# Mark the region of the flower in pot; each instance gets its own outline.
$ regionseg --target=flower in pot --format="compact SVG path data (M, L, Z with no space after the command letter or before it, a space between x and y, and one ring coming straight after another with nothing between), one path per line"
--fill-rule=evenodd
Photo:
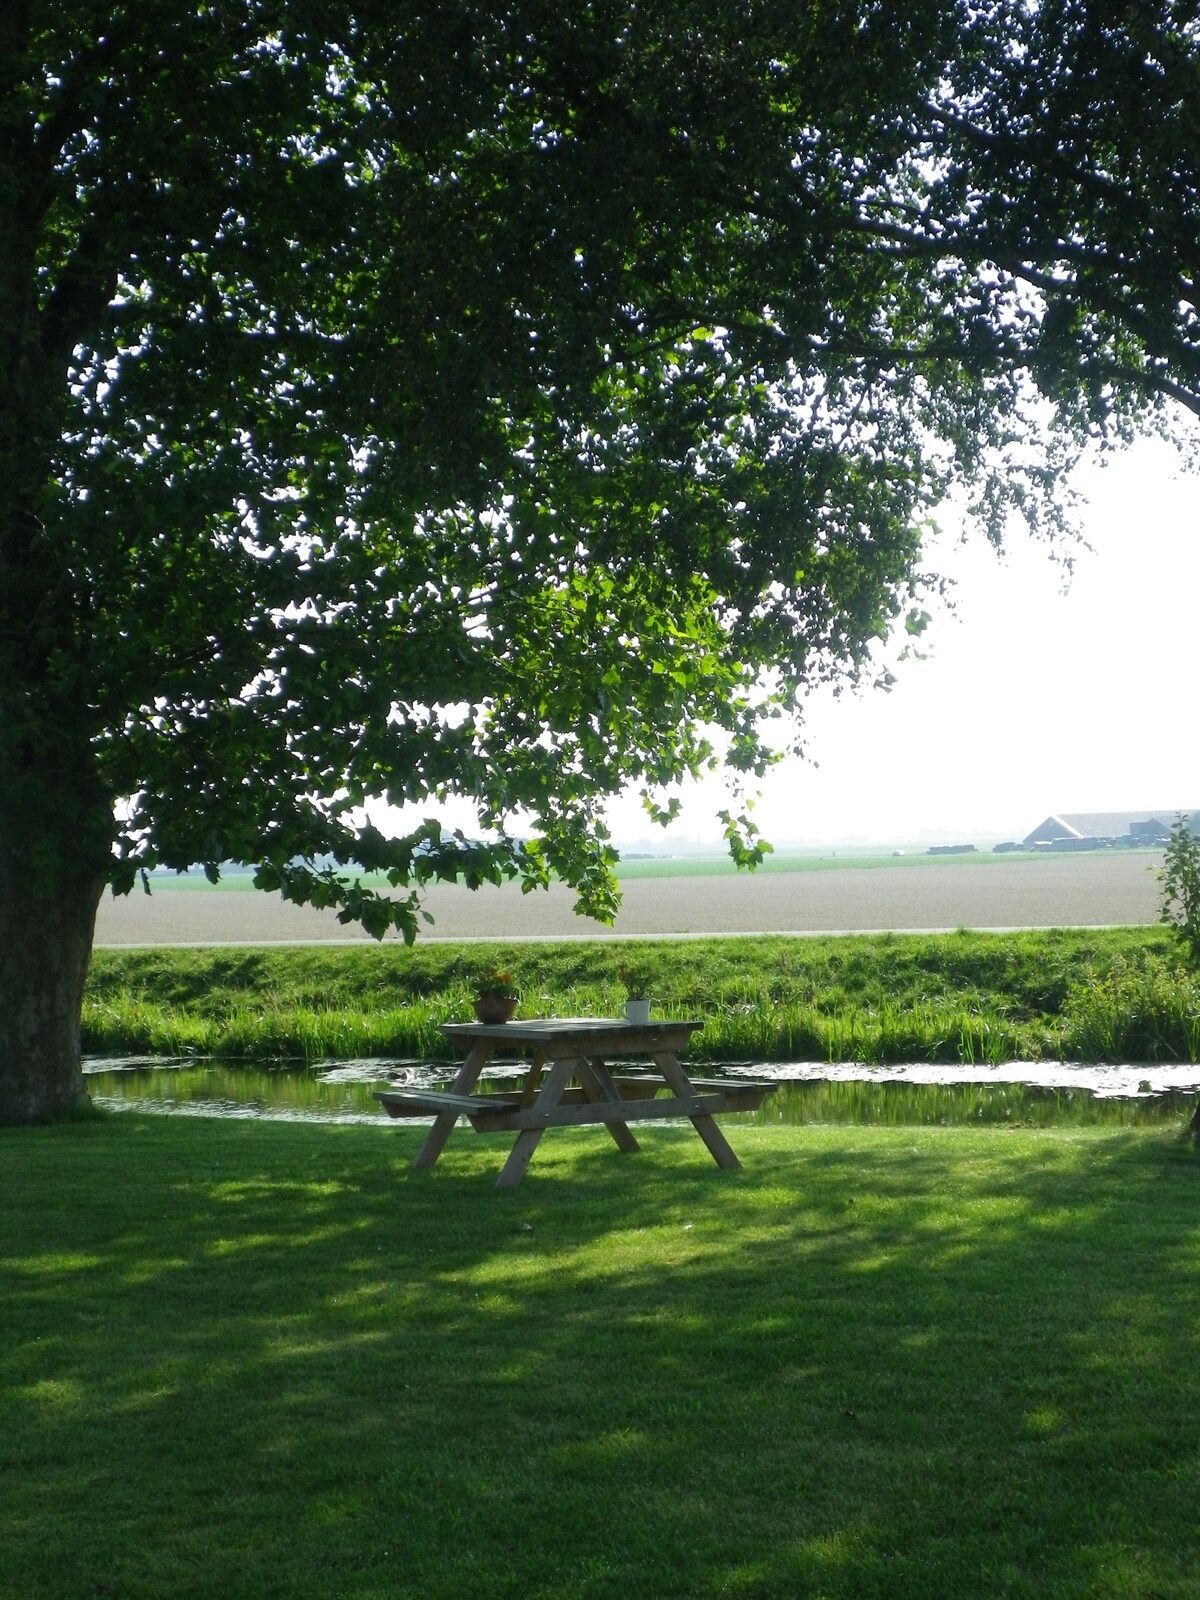
M625 1020L631 1023L645 1024L649 1019L650 1000L648 997L649 975L644 969L631 965L618 968L618 976L626 991L626 1000L623 1008Z
M477 985L474 1002L474 1012L477 1020L486 1023L504 1023L511 1019L515 1011L518 997L512 975L506 972L494 971L485 975Z

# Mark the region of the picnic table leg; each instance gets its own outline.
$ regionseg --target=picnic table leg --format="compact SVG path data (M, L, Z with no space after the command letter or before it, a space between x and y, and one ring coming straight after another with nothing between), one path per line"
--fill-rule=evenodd
M592 1057L585 1060L581 1058L576 1065L575 1074L588 1100L594 1103L620 1104L621 1096L602 1057ZM619 1149L625 1153L636 1153L641 1148L625 1121L615 1119L604 1124Z
M546 1053L544 1049L539 1048L535 1053L524 1083L521 1096L521 1106L526 1107L531 1106L535 1099L541 1079L546 1057Z
M710 1113L689 1118L719 1167L726 1170L740 1169L742 1165ZM688 1097L694 1096L696 1092L674 1052L664 1052L651 1055L667 1083L679 1096Z
M438 1114L420 1150L412 1163L412 1170L431 1168L436 1162L460 1114L457 1110L450 1110ZM468 1095L476 1084L483 1066L496 1047L492 1041L481 1040L472 1045L460 1067L451 1086L451 1093Z
M544 1130L541 1126L520 1131L497 1181L497 1188L516 1187L520 1182ZM543 1082L531 1109L539 1113L551 1113L559 1103L562 1092L578 1064L575 1058L555 1059Z

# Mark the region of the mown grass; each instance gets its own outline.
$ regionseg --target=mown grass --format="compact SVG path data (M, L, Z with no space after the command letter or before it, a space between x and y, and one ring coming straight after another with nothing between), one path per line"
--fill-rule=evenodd
M407 1173L420 1131L129 1118L0 1134L0 1596L5 1600L293 1600L484 1596L528 1600L809 1596L944 1600L987 1594L1023 1600L1187 1600L1200 1595L1197 1416L1200 1411L1200 1160L1191 1146L1156 1134L739 1128L742 1173L719 1174L689 1130L654 1129L641 1156L623 1159L598 1130L547 1136L518 1192L495 1192L498 1144L460 1132L431 1175Z
M650 971L656 1015L704 1018L691 1054L716 1061L733 1059L988 1062L1022 1060L1195 1061L1200 1050L1200 981L1177 967L1172 935L1163 927L1014 933L903 934L444 945L101 950L94 957L84 1008L84 1050L320 1059L383 1055L446 1057L451 1052L438 1031L440 1023L470 1016L472 993L480 974L500 966L515 975L522 1016L614 1015L624 995L617 971L632 960Z

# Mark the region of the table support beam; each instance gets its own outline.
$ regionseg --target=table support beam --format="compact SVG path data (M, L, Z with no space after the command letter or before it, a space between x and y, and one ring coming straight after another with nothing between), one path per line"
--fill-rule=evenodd
M498 1179L497 1188L515 1188L520 1182L544 1130L541 1126L520 1131ZM578 1062L569 1056L555 1060L543 1079L532 1109L535 1113L552 1111Z
M455 1109L438 1114L419 1152L412 1164L414 1170L429 1169L435 1164L453 1129L460 1113ZM468 1095L474 1088L483 1067L494 1051L496 1045L486 1038L473 1042L458 1071L451 1087L451 1092L457 1095Z
M580 1058L575 1065L575 1076L590 1103L621 1104L620 1093L603 1058L595 1057L588 1059ZM624 1153L636 1153L641 1149L626 1121L613 1119L604 1124L619 1149Z
M719 1167L725 1170L740 1170L741 1163L710 1114L694 1115L689 1119ZM696 1093L674 1052L652 1053L652 1058L670 1087L683 1099L692 1096Z

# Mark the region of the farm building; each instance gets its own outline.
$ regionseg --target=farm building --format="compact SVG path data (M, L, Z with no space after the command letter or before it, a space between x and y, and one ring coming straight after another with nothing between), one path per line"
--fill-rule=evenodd
M1051 814L1023 840L1027 848L1078 849L1111 844L1160 844L1166 841L1172 824L1179 814L1186 816L1193 831L1200 833L1200 811L1179 807L1169 807L1151 811L1113 813Z

